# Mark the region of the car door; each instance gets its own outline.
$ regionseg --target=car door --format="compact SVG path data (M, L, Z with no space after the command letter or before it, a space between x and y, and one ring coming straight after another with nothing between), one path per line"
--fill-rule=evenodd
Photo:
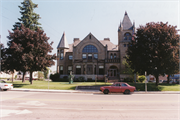
M122 83L121 86L121 92L123 92L127 89L129 89L129 87L124 83Z
M114 87L114 90L113 91L117 93L120 92L121 92L121 88L120 83L116 83Z

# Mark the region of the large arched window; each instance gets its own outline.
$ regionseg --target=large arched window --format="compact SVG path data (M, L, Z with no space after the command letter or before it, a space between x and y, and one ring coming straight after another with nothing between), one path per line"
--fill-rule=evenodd
M82 51L84 53L98 53L98 51L96 47L92 45L88 45L84 47Z
M125 33L124 36L124 40L132 40L132 37L130 33Z

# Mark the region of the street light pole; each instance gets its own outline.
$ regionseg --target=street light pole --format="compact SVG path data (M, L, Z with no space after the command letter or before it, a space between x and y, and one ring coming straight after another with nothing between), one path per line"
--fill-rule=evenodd
M145 92L147 92L147 80L146 75L147 77L147 72L145 70Z

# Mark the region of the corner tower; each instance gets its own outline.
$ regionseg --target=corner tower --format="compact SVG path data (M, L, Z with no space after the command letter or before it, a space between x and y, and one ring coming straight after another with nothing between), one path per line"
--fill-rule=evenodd
M128 12L125 12L124 17L122 22L120 22L120 26L118 28L118 49L120 52L121 68L121 74L122 72L125 68L126 67L122 64L124 60L125 55L126 57L126 52L130 42L131 42L133 34L134 34L135 28L135 23L131 24L133 23L131 22L127 13Z
M69 49L69 45L66 38L65 33L66 32L64 32L57 47L57 73L63 74L64 64L65 58L64 60L65 56L66 51L70 50Z

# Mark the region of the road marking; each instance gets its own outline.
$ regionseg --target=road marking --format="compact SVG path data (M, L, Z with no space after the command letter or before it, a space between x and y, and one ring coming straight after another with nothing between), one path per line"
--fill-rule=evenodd
M47 104L37 101L27 101L23 103L19 103L17 104L28 105L41 106L46 105Z
M1 117L13 116L12 115L14 116L14 113L16 115L23 114L27 114L32 113L32 112L26 109L22 110L11 110L5 109L1 109L0 111L2 111Z

